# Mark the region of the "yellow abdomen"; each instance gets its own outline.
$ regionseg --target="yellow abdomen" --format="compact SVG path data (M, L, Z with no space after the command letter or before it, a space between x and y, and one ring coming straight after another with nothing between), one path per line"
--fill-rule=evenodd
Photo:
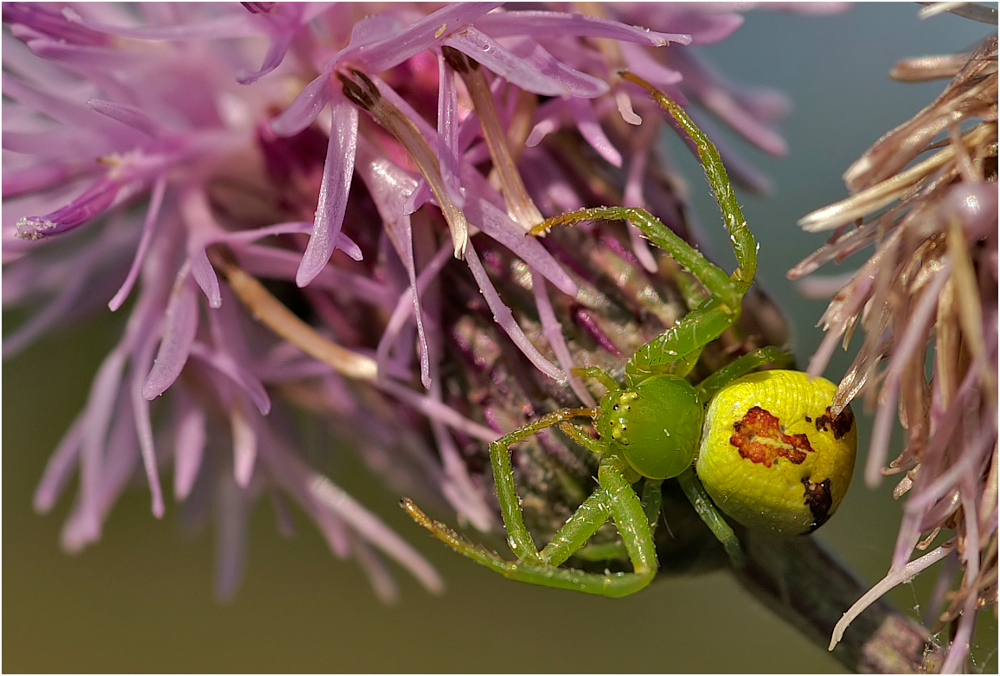
M717 506L725 513L747 527L781 536L794 536L811 532L824 523L835 511L846 493L853 473L857 444L857 433L850 406L835 417L830 414L836 386L823 378L809 379L805 372L772 370L747 375L724 388L711 400L706 413L700 451L696 463L697 474Z

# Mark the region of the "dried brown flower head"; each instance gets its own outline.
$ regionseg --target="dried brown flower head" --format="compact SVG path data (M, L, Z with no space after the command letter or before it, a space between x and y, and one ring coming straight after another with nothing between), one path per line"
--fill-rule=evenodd
M859 325L865 337L854 361L841 383L834 403L841 408L863 391L867 407L876 411L865 477L871 487L887 475L902 475L893 495L908 498L889 574L850 609L834 632L833 646L856 616L886 591L942 559L948 559L928 616L937 618L936 632L951 624L951 645L941 670L958 671L968 653L977 610L997 602L997 38L995 33L970 54L906 60L893 69L892 76L905 81L952 77L942 94L914 117L882 136L844 175L852 197L803 217L799 225L810 231L834 230L827 244L789 271L792 280L808 275L821 265L875 245L874 253L835 295L821 321L828 334L809 365L810 374L821 374L838 342L847 346ZM901 455L885 465L895 413L906 437ZM818 280L803 280L806 291L819 291L825 284ZM949 589L956 565L963 571L956 588ZM910 561L914 549L925 551L937 542L937 548Z

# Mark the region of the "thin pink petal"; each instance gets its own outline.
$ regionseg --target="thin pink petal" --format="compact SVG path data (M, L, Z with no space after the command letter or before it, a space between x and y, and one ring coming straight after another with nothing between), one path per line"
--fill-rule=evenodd
M144 261L154 234L156 230L156 226L165 193L167 180L165 174L157 178L153 186L148 209L143 225L142 233L132 264L124 282L108 304L109 308L113 311L118 310L128 296L137 278Z
M175 442L174 449L174 489L176 500L181 501L189 496L201 467L207 437L206 430L206 416L201 409L189 402L186 398L181 398L180 409L174 423Z
M506 333L532 363L543 373L553 379L562 382L565 378L565 374L541 354L525 335L520 327L516 322L510 309L502 300L497 292L470 242L468 246L465 259L489 307L493 314L494 320Z
M190 254L191 274L207 298L209 307L214 308L220 307L222 302L220 284L216 273L207 256L206 249L198 247Z
M610 90L606 82L571 68L557 60L536 42L524 40L518 42L509 50L482 32L471 27L447 38L444 43L460 51L520 88L542 95L553 96L572 96L595 98Z
M312 123L330 100L330 74L324 73L314 79L302 89L289 106L270 123L270 129L277 137L289 137L299 133Z
M163 334L153 366L142 387L142 396L148 401L155 399L171 386L180 374L186 362L198 328L198 303L196 293L186 274L182 274L172 294L166 310Z
M356 107L345 100L332 107L332 120L330 136L313 231L296 276L296 284L300 287L307 286L327 264L341 232L353 175L357 145L358 123L358 112Z
M243 488L247 488L252 477L257 455L257 434L252 423L247 418L240 405L236 403L230 416L234 461L234 477L237 485Z

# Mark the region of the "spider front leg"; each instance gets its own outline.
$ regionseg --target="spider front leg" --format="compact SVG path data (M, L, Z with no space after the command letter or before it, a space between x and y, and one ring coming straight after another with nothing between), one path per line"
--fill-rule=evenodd
M622 77L646 89L663 109L669 113L694 143L724 220L738 265L732 276L711 262L653 215L638 207L596 207L571 212L547 220L532 230L532 234L540 234L555 225L570 224L587 220L626 220L637 226L648 239L671 255L679 264L698 279L712 295L708 300L688 313L682 321L642 347L632 356L626 367L627 382L630 387L654 374L671 373L683 376L692 368L701 349L719 336L740 317L743 296L753 280L757 263L757 244L746 223L725 169L715 146L678 105L641 78L626 72Z

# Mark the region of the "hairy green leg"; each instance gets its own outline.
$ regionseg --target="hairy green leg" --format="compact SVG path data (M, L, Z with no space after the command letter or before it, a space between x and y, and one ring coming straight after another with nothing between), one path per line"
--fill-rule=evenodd
M789 351L779 347L767 346L756 350L740 357L703 380L696 388L700 400L706 404L716 393L731 382L761 366L768 363L781 367L790 365L793 360L792 355Z
M559 566L585 546L590 537L611 517L607 493L601 488L596 491L575 510L573 514L540 552L540 556L546 565Z
M646 478L643 483L642 493L640 497L642 506L649 525L651 537L654 536L659 521L662 502L662 481ZM619 540L605 543L589 543L575 553L576 557L589 561L602 561L612 559L619 559L629 556L623 542Z
M632 387L653 374L666 373L687 374L695 360L691 355L716 338L739 318L743 296L755 275L757 245L746 223L719 155L714 145L680 107L642 79L627 72L622 77L647 89L660 106L670 114L694 143L721 212L736 256L738 267L731 276L712 263L659 220L643 209L631 207L599 207L571 212L548 220L532 230L535 235L555 225L595 219L614 220L627 220L640 229L648 239L671 255L685 269L699 279L711 295L710 299L692 310L675 326L640 348L630 359L626 367L627 385Z
M500 574L509 579L540 585L615 597L625 596L641 589L647 585L655 574L656 567L642 566L639 573L618 573L603 575L572 569L561 568L551 565L526 563L518 561L508 561L461 536L444 523L431 519L408 498L402 498L401 505L414 520L455 551ZM602 490L596 499L606 498Z
M593 378L597 380L609 390L615 390L620 389L620 385L616 382L612 376L602 369L592 366L573 368L572 372L580 378Z
M750 286L756 270L757 244L748 227L720 156L714 144L695 124L682 108L653 86L641 78L629 72L620 72L622 78L643 87L663 109L669 113L695 144L700 160L721 212L734 249L738 265L732 276L741 297Z
M678 375L686 375L677 368L669 368L669 364L683 360L687 362L685 368L689 371L694 361L685 358L715 339L739 318L744 290L738 285L720 268L712 263L655 217L644 210L630 207L597 207L567 213L548 220L531 231L536 234L551 226L598 219L609 220L628 220L638 227L652 241L667 252L687 270L698 278L711 294L710 299L687 314L679 323L637 350L626 364L627 384L631 387L652 374L674 372ZM755 266L756 253L751 264Z
M723 546L733 566L741 569L745 564L745 555L737 537L732 529L722 516L695 474L693 468L687 468L677 479L684 493L700 517Z
M574 590L611 597L620 597L639 591L650 583L657 571L655 548L646 515L642 504L626 478L623 461L608 453L602 459L598 475L601 487L588 498L540 553L532 548L534 555L531 559L521 558L517 561L508 561L461 536L444 524L428 517L410 500L404 498L401 504L414 520L456 551L511 579L547 586ZM580 549L593 534L609 517L613 518L633 566L633 572L600 574L556 567Z
M530 534L524 523L520 500L516 491L509 446L551 425L563 423L574 417L595 417L596 409L578 408L555 411L496 440L490 445L490 454L499 501L511 548L520 561L517 565L518 570L555 567L581 548L607 518L607 511L614 519L634 567L633 573L573 578L582 591L608 595L627 594L642 588L652 579L656 570L655 552L648 523L641 504L625 475L629 471L618 457L607 452L601 458L598 475L599 489L581 506L541 552L536 549Z
M502 515L508 534L508 541L513 552L520 560L535 563L542 562L528 530L525 526L515 485L509 447L547 427L563 422L575 417L588 417L593 419L598 409L584 408L567 408L552 412L495 440L491 444L489 449L496 487Z
M559 424L559 429L585 449L597 454L604 453L608 448L602 440L591 437L587 429L581 426L571 423L565 422Z

